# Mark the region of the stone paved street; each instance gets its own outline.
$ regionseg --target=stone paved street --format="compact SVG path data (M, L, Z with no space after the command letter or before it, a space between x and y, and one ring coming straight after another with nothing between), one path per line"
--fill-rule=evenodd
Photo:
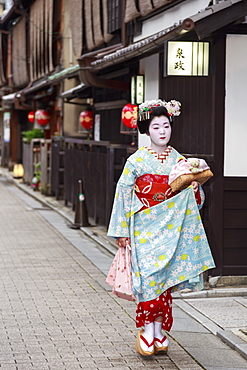
M135 352L134 347L136 332L134 320L135 304L116 299L104 287L105 275L49 223L42 215L42 212L55 221L57 216L53 210L40 210L41 204L30 198L29 205L21 195L21 191L0 176L0 269L0 311L1 315L0 328L0 366L2 370L57 369L132 369L146 368L151 369L186 369L190 370L203 368L172 338L168 356L156 356L151 359L140 358ZM81 243L90 248L91 241L80 231L67 229L81 239ZM64 220L64 229L68 228Z

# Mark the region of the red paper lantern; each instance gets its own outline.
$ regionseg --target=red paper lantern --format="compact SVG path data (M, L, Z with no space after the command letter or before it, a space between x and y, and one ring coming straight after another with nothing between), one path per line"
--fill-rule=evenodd
M88 130L92 129L93 123L93 112L90 110L86 111L82 111L80 114L79 121L82 126L86 129Z
M133 105L129 103L123 107L122 112L122 121L124 124L126 126L130 128L137 128L138 107L137 105Z
M35 111L30 111L28 114L28 118L29 122L34 123L34 121Z
M36 121L39 125L43 126L47 125L50 121L50 113L47 111L40 109L35 112L35 117Z

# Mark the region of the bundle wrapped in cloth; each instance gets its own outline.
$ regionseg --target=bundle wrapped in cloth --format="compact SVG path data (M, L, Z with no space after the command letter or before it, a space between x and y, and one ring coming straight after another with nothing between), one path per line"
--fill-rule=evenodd
M207 180L213 176L213 174L210 169L205 160L196 158L189 158L187 159L183 159L178 162L174 167L171 172L169 176L169 182L168 182L171 187L173 192L185 189L187 187L190 185L192 181L198 181L202 186Z

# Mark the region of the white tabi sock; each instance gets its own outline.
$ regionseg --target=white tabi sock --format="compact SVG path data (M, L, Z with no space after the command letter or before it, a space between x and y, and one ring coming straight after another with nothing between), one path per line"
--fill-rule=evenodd
M167 337L162 333L162 322L154 321L154 337L158 339L163 342L155 341L156 346L160 347L164 347L168 346L169 342ZM165 340L163 339L166 338Z
M164 336L162 332L162 322L156 321L154 321L154 337L158 338L158 339L162 340Z
M151 344L154 338L154 323L152 322L153 323L145 324L144 326L144 330L142 334L145 339L146 339L149 344Z

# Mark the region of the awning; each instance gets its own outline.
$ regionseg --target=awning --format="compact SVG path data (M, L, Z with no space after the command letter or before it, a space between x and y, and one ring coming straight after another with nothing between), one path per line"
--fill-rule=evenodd
M4 103L9 104L10 104L14 103L14 99L16 95L16 93L10 93L12 94L4 95L2 97L2 101L4 101Z
M70 100L76 98L89 98L91 94L91 88L83 83L82 83L77 86L61 93L61 98L68 100Z
M137 57L144 58L148 52L153 52L162 45L164 41L173 39L182 35L181 33L185 29L182 22L179 24L176 23L170 27L139 41L128 46L117 50L116 52L106 55L102 58L96 60L91 63L91 70L94 71L101 70L102 68L106 68L112 65L121 63L122 62L133 59Z
M4 95L2 97L2 107L5 108L11 108L14 103L14 98L15 100L16 93L10 93L12 94Z
M22 92L24 95L28 95L33 93L43 88L45 88L52 84L51 83L47 78L38 81L31 86L27 87L22 90Z
M13 3L10 9L4 11L2 15L1 16L0 20L0 24L4 24L4 22L9 21L15 17L16 17L16 12L18 8L16 4L14 3Z
M22 90L23 94L26 95L31 94L39 90L47 88L53 84L57 83L67 78L77 77L79 69L79 65L78 64L62 70L49 76L45 77L42 79L33 83L32 86L27 87Z
M199 40L200 40L212 34L217 30L223 27L230 25L238 20L242 20L247 14L247 0L226 0L206 8L204 11L199 12L191 17L184 20L187 24L189 28L194 29L196 33Z
M127 60L143 58L153 53L158 52L165 41L182 38L185 32L191 31L193 30L199 39L203 39L211 34L215 31L236 21L247 14L247 0L225 0L223 2L210 6L190 17L180 21L161 31L123 48L121 48L114 52L109 54L109 53L102 57L95 55L95 60L91 62L89 66L85 64L84 60L88 56L83 54L79 60L81 70L85 70L87 69L94 73L110 66L121 63Z
M66 78L71 78L78 75L79 69L79 65L77 64L73 66L72 66L52 75L51 74L48 78L48 81L53 82L58 82Z

